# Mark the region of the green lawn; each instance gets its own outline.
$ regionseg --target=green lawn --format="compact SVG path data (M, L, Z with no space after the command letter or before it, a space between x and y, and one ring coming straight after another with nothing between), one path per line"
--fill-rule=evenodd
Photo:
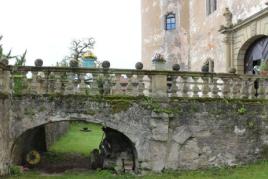
M49 150L50 151L54 153L77 153L85 155L89 155L92 150L97 148L98 150L103 134L103 132L101 128L103 126L99 125L90 123L76 122L71 122L69 131L54 144ZM80 131L83 127L87 127L92 131L90 132L84 132Z
M8 177L8 179L134 179L138 178L145 179L268 179L268 161L263 161L255 164L233 168L215 169L193 171L171 172L166 172L162 174L154 174L152 173L145 176L119 175L116 175L109 171L104 171L72 172L68 172L60 174L52 175L46 175L36 172L31 171L23 174L19 176ZM58 154L79 153L84 155L88 155L92 149L97 148L101 140L103 133L100 126L95 124L76 122L71 124L69 132L60 139L56 144L51 147L50 151ZM80 130L85 127L87 127L93 131L90 132L81 132Z
M268 161L264 162L260 162L256 164L234 168L224 169L212 169L201 171L192 171L186 172L188 171L178 172L169 172L162 174L149 174L145 176L141 176L123 175L115 175L108 171L86 172L66 173L56 176L50 175L52 176L44 176L38 173L27 173L21 176L14 177L10 177L7 179L134 179L138 178L145 179L268 179Z

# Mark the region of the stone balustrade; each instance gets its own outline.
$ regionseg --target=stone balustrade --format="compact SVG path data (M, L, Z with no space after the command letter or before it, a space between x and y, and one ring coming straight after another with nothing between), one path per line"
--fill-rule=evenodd
M8 92L12 94L37 94L41 95L46 94L81 95L117 95L140 96L165 97L179 97L202 98L212 98L251 99L268 99L268 78L264 78L259 76L251 75L220 74L212 73L188 72L162 71L135 70L115 69L110 69L106 70L102 69L76 68L50 67L25 67L5 66L0 64L0 87L1 91Z

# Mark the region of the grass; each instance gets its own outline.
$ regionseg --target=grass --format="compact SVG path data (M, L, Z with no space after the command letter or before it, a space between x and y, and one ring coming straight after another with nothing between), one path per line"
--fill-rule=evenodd
M102 126L97 124L78 122L73 122L70 124L70 128L68 132L63 136L52 146L49 149L50 152L63 154L66 153L76 153L88 156L92 150L97 148L98 149L103 135ZM92 131L88 132L84 132L80 131L81 129L87 127Z
M206 170L190 171L167 171L161 174L149 173L144 176L134 176L129 174L123 175L115 175L113 172L105 170L103 171L71 171L60 174L49 175L41 173L34 171L30 171L18 176L11 176L6 179L268 179L268 161L261 161L255 164L248 165L232 168L224 168L222 169L214 168ZM93 124L87 123L75 122L70 124L70 130L57 142L50 149L51 152L54 152L59 154L78 153L85 155L89 155L90 151L98 147L102 137L103 133L100 125ZM89 132L81 132L80 130L85 127L89 127L88 128L93 131Z
M20 176L14 176L7 179L268 179L268 162L265 161L255 164L244 166L233 168L218 169L200 170L196 171L166 172L162 174L158 174L150 173L145 176L121 175L116 175L109 171L83 172L67 172L60 175L49 176L45 176L39 173L30 172Z

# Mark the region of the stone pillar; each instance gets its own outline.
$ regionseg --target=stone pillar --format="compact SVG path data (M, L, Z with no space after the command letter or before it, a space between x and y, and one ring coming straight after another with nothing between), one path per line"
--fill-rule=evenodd
M152 86L152 96L155 97L167 97L167 75L158 74L156 75L152 75L152 82L151 80ZM166 69L165 66L166 65L164 61L159 61L155 60L154 63L155 70L162 71Z
M9 173L10 159L10 147L9 149L10 144L9 127L9 114L10 102L8 98L0 98L0 140L0 176L3 176L8 174Z
M226 68L226 72L228 72L230 68L233 68L234 66L232 60L232 34L225 34L224 41L223 41L225 45L225 52Z
M228 72L232 67L233 69L234 65L232 61L232 40L233 40L232 36L232 32L228 30L231 30L233 26L233 24L232 20L233 16L229 8L225 8L223 15L225 18L225 23L222 27L225 31L225 35L224 39L225 49L226 67L226 72Z

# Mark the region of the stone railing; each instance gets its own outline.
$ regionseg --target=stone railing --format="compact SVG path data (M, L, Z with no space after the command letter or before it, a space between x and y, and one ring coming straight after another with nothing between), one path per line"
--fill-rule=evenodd
M253 99L257 98L262 99L268 99L268 78L264 78L259 76L247 75L222 74L210 73L188 72L162 71L133 70L115 69L110 69L106 70L102 69L76 68L48 67L26 67L0 66L0 90L12 94L42 94L85 95L124 95L135 96L170 97L212 98L238 98Z

